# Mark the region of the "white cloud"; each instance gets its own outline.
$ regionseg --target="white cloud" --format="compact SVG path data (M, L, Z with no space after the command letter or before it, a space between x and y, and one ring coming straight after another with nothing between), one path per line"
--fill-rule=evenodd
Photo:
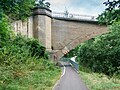
M49 2L53 5L60 3L62 4L64 2L60 2L60 0L46 0Z
M52 3L50 4L57 5L63 5L68 2L70 2L70 0L45 0Z
M68 11L71 13L83 15L90 15L97 16L99 14L97 13L101 13L99 11L95 10L91 10L84 8L81 7L77 9L73 8L72 8Z
M50 2L51 6L51 8L53 11L57 11L60 12L65 10L65 7L68 7L71 1L72 0L45 0L49 2Z
M95 0L84 0L86 1L80 0L45 0L51 3L51 7L52 11L60 12L64 12L65 11L65 7L70 13L74 13L88 15L95 15L95 16L101 13L104 9L102 3L104 0L97 1Z

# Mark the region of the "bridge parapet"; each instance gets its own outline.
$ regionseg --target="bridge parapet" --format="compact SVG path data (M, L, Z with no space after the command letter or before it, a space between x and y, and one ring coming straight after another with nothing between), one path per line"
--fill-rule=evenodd
M66 12L65 13L63 12L52 12L52 17L55 18L65 19L76 20L84 20L93 21L97 21L97 18L96 20L97 16L86 15L74 14Z

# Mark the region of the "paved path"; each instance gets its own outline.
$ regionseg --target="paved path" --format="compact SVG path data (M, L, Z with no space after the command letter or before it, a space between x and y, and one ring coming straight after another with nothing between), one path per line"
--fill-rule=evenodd
M56 85L53 90L88 90L88 89L84 83L83 83L78 74L71 66L67 66L64 68L65 72L63 70L63 74L60 80Z

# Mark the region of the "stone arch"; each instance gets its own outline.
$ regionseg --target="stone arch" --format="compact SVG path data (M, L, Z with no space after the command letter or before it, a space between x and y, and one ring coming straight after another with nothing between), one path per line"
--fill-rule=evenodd
M107 33L107 29L106 26L101 26L96 23L98 22L89 22L89 24L86 20L86 22L76 21L72 21L60 20L54 19L52 22L52 45L54 48L55 53L57 53L57 56L59 60L64 54L64 53L73 49L81 43L85 42L85 41L90 39L94 37L102 34Z

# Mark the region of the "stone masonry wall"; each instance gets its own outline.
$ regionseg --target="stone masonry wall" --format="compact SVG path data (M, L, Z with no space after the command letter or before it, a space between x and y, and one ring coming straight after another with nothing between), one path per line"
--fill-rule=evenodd
M33 38L33 16L32 16L27 19L28 20L22 21L23 20L16 21L11 24L14 31L16 35L19 34L26 36L30 38Z
M60 20L56 19L52 19L52 32L51 30L52 34L52 46L53 50L59 50L67 48L70 50L72 49L81 43L87 40L96 36L96 35L100 35L107 32L107 30L106 26L101 26L99 25L95 22L80 21Z

